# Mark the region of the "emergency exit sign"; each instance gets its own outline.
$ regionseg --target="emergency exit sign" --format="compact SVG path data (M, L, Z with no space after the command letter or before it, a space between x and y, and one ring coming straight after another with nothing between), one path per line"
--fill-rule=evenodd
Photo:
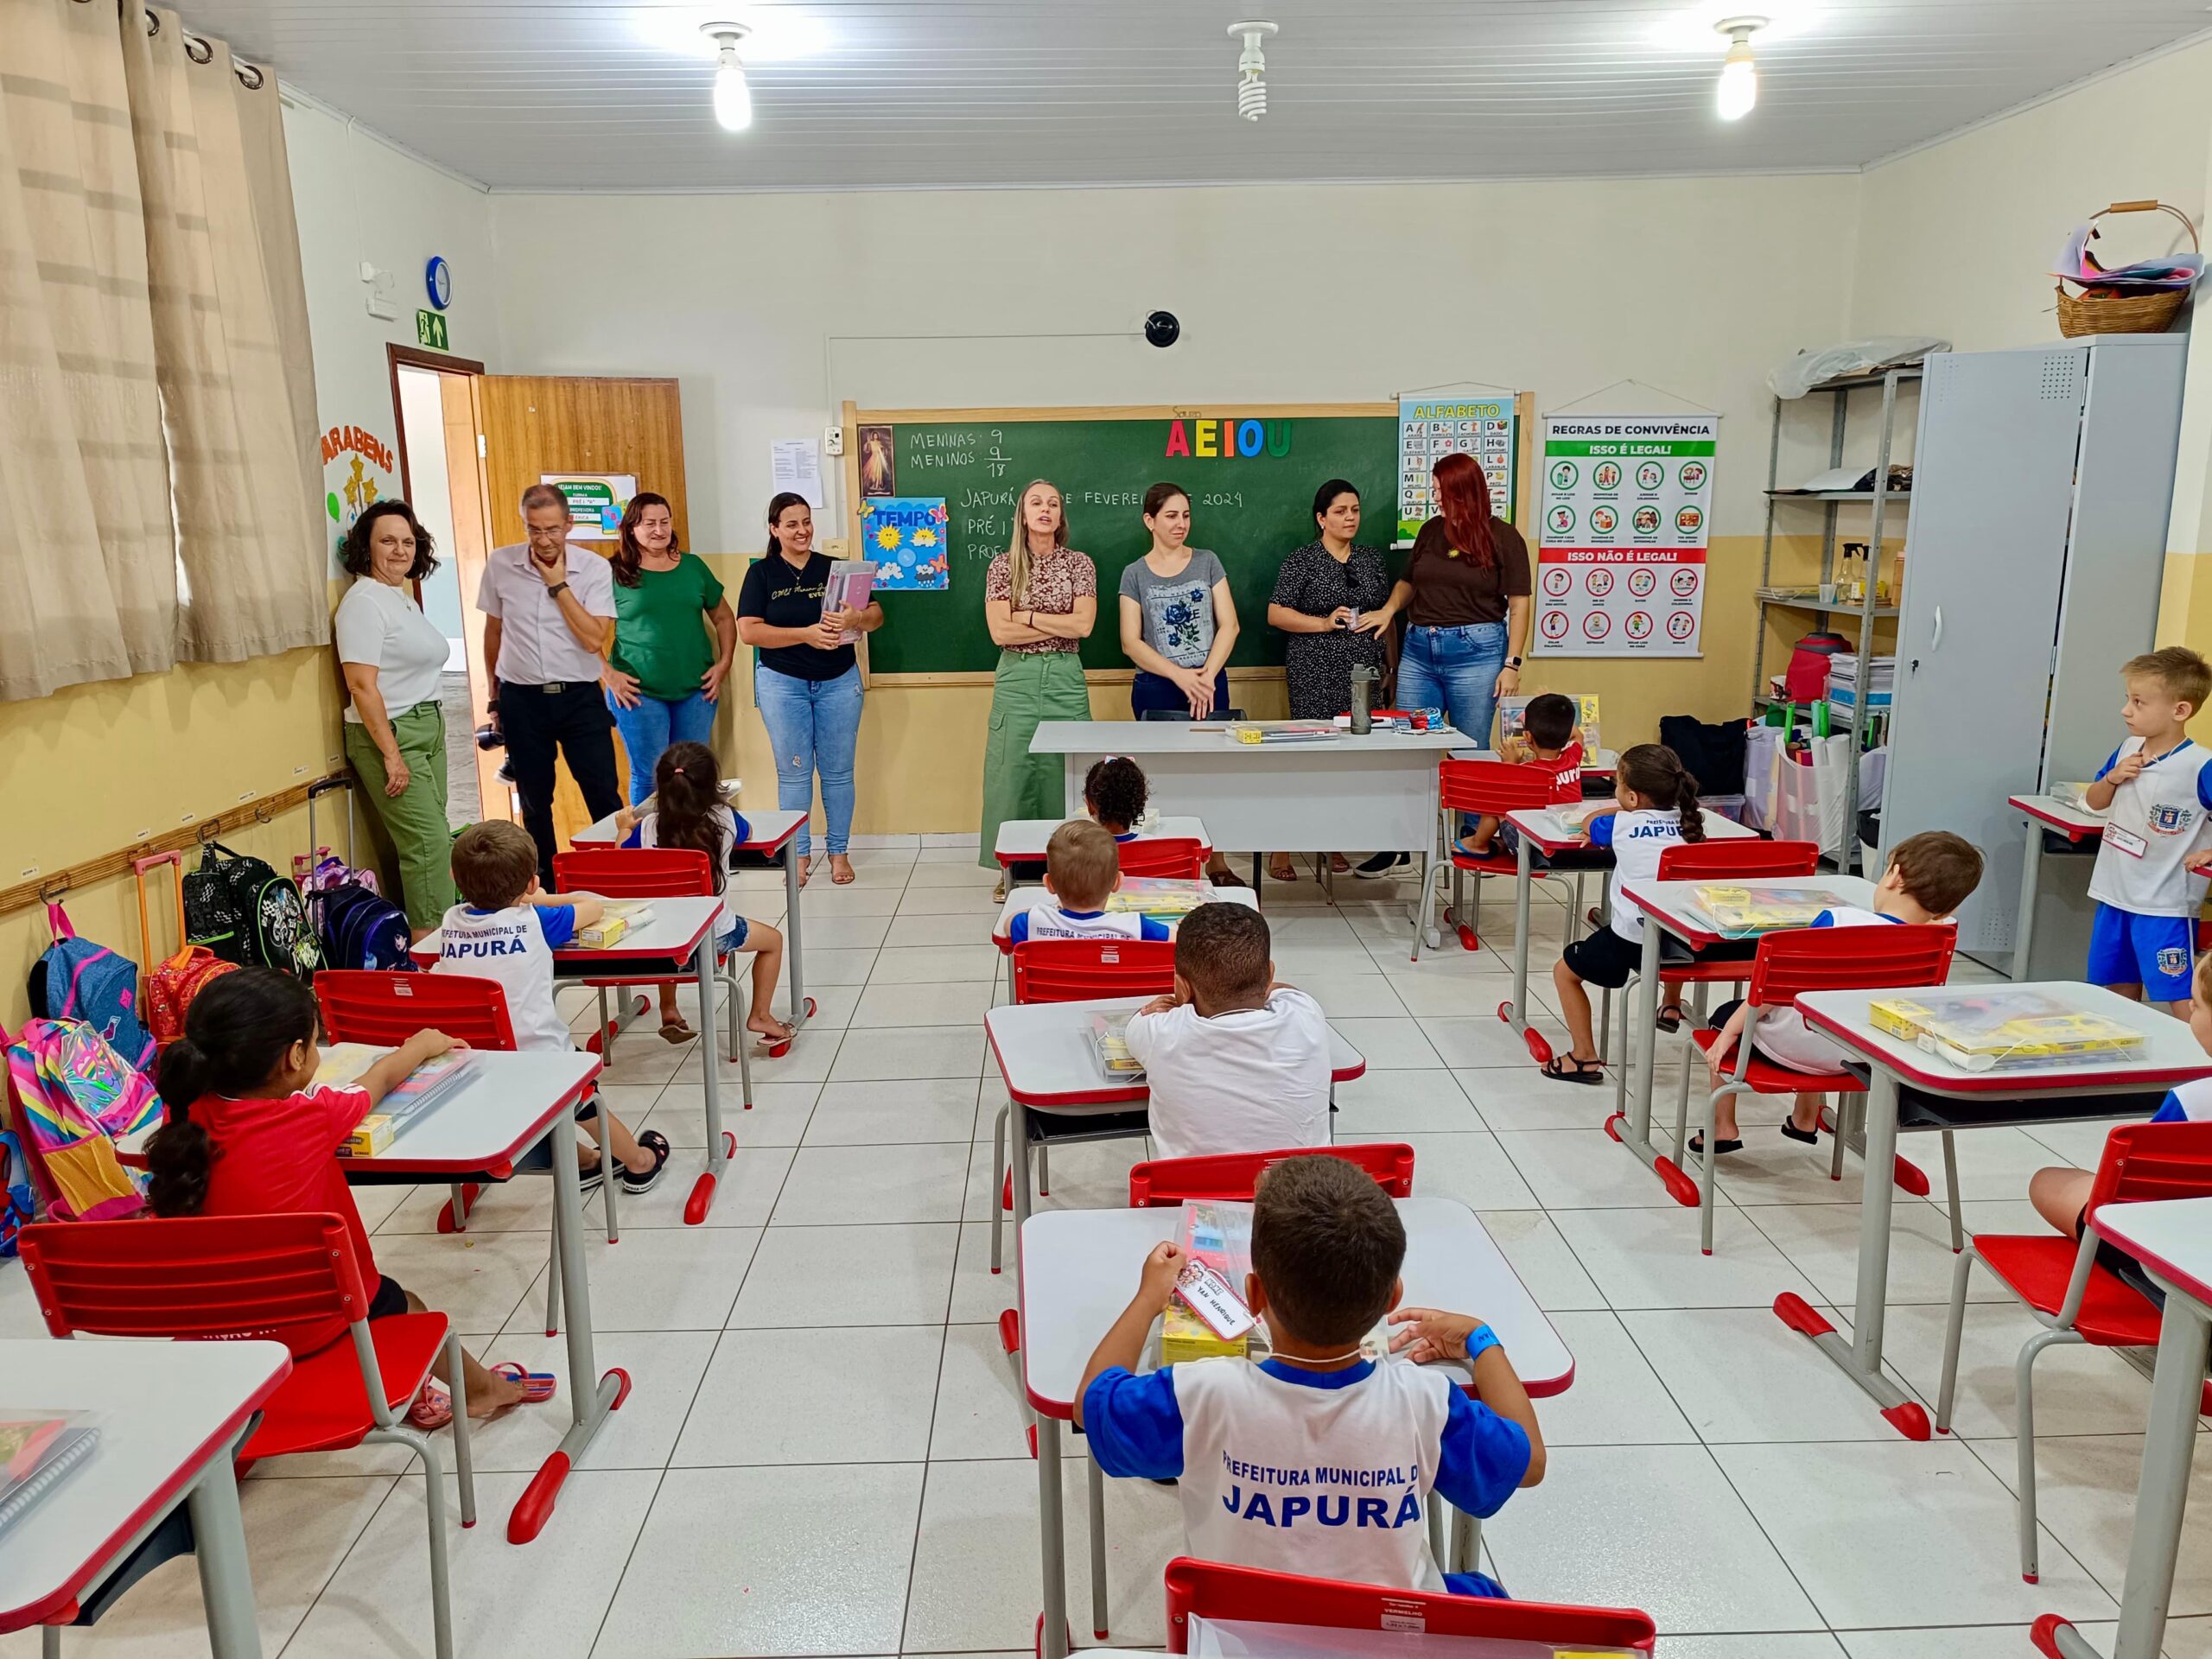
M442 351L449 350L447 317L443 314L428 309L418 309L416 315L418 345L424 348Z

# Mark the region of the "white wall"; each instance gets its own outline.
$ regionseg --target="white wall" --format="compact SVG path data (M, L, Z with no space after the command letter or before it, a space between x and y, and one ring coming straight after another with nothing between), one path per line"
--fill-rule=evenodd
M486 194L421 163L318 108L287 96L284 118L314 351L320 428L326 433L355 428L374 442L332 455L326 442L325 489L340 496L341 523L324 522L334 540L363 502L343 499L357 458L379 499L398 495L397 432L385 345L416 345L416 311L428 304L423 274L431 255L443 255L454 270L454 296L448 313L451 352L500 366L499 313ZM385 321L369 316L359 267L365 260L393 272L397 319Z
M1796 349L1834 337L1847 317L1856 178L1835 176L1470 185L600 198L491 197L506 369L539 373L671 373L681 380L693 541L707 551L758 550L771 438L816 433L843 398L877 407L1365 400L1463 378L1535 391L1546 409L1630 376L1725 413L1719 529L1755 530L1767 442L1766 369ZM1163 352L1132 338L1146 312L1162 306L1183 319L1182 341ZM607 225L608 235L569 239L551 258L531 247L546 226Z

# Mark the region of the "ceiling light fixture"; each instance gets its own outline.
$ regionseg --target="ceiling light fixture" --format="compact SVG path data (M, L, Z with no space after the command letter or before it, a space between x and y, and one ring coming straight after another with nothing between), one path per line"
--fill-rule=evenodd
M700 32L717 43L719 59L713 91L713 107L717 122L726 131L743 131L752 124L753 113L750 92L738 54L739 44L752 32L747 25L731 22L712 22L702 25Z
M1717 88L1717 111L1721 120L1738 121L1753 109L1758 99L1758 70L1750 45L1751 35L1767 26L1770 20L1758 15L1726 18L1714 26L1717 32L1730 37L1731 43L1725 58Z
M1266 114L1265 61L1262 42L1278 33L1278 26L1271 22L1253 20L1231 23L1226 32L1233 39L1242 36L1244 48L1238 62L1237 111L1247 121L1257 121Z

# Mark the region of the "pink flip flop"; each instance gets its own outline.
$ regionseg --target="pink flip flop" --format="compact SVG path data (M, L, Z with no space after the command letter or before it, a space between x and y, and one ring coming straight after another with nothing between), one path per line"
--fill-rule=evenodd
M450 1395L435 1382L426 1381L410 1406L406 1414L406 1421L412 1426L427 1430L434 1430L452 1422L453 1414Z
M518 1362L504 1362L486 1368L491 1373L518 1382L524 1389L524 1403L544 1403L552 1398L557 1389L557 1380L552 1374L527 1372Z

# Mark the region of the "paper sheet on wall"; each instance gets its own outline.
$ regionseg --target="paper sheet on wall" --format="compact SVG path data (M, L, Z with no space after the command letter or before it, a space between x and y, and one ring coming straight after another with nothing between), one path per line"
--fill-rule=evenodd
M1700 656L1718 416L1548 416L1543 422L1544 505L1537 560L1534 651L1540 654L1576 657Z
M810 507L818 512L825 507L826 500L822 484L820 442L817 438L771 441L771 462L772 493L794 492L804 497Z

